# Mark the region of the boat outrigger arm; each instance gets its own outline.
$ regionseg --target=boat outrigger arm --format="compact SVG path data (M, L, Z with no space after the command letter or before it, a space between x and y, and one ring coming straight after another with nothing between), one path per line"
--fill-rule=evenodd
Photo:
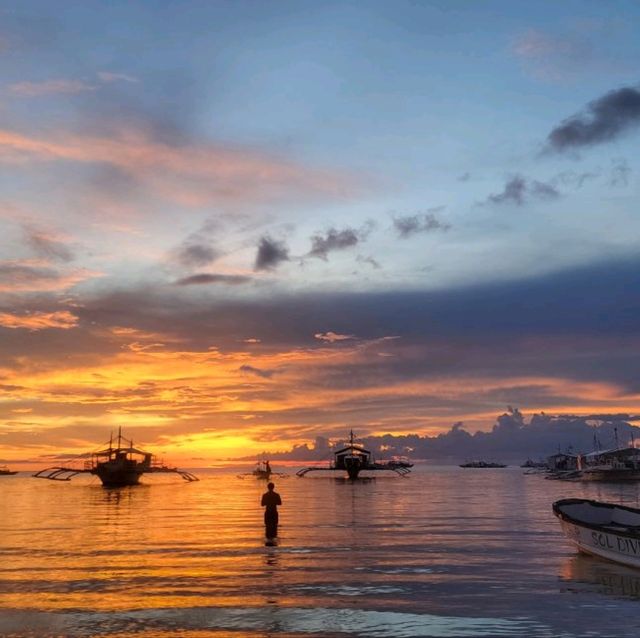
M34 477L62 481L69 481L76 475L85 473L94 474L98 473L90 468L84 468L80 469L61 466L55 466L41 470L32 476ZM177 468L165 466L153 466L143 472L146 473L174 473L179 475L188 482L199 481L198 477L190 472Z
M369 471L391 471L401 476L407 476L411 471L411 469L403 467L392 467L385 463L375 463L359 469ZM309 467L302 468L296 472L297 476L302 477L311 472L334 471L341 469L333 466L325 467L317 467L311 466ZM356 478L357 476L352 477L350 473L350 478Z
M103 484L108 487L112 487L138 484L142 474L153 473L172 473L177 474L187 481L191 482L200 480L190 472L158 462L152 453L133 447L133 442L124 438L119 430L117 438L111 437L107 447L91 454L89 460L85 461L82 468L67 466L56 466L43 469L32 476L39 478L61 481L68 481L78 474L86 473L98 476Z
M371 452L360 445L354 442L354 434L351 430L349 442L345 447L334 452L334 460L328 467L316 466L312 466L300 469L296 472L297 476L302 477L311 472L326 471L334 471L339 470L346 471L351 480L357 479L360 471L391 471L401 476L405 476L411 472L410 468L406 466L391 462L376 462Z

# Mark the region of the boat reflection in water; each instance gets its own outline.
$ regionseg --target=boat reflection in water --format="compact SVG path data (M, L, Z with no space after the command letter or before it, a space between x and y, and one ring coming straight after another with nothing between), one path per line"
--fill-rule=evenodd
M636 569L622 565L615 564L596 557L580 554L569 559L562 568L560 576L563 582L572 586L586 586L590 590L594 586L597 593L622 597L640 599L640 572Z
M185 480L190 482L199 480L196 476L189 472L173 467L167 466L156 460L153 454L134 447L133 441L124 439L120 428L116 439L111 438L106 448L92 453L91 460L85 462L84 467L80 469L70 466L56 466L44 469L33 475L34 477L61 481L67 481L79 474L86 473L98 476L105 487L116 487L137 485L142 475L146 473L174 473L179 475Z

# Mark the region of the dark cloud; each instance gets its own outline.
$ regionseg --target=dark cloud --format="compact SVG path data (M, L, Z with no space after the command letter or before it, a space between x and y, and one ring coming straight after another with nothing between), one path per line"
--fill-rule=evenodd
M196 243L193 241L188 241L180 247L176 253L176 258L181 265L188 267L200 267L208 265L216 260L221 254L208 243Z
M575 453L587 453L594 449L594 435L604 448L614 447L619 436L624 438L623 446L627 444L627 437L637 439L640 435L640 429L630 423L638 418L628 414L599 414L581 415L536 413L528 419L519 409L509 407L508 411L497 417L491 431L468 432L463 422L454 423L448 431L434 436L413 434L401 435L364 436L361 442L380 458L396 455L408 455L416 459L452 459L458 462L470 458L499 458L504 461L520 464L527 458L545 458L560 450L566 451L569 447ZM272 455L276 459L316 459L327 454L326 443L321 440L314 447L296 446L290 451ZM593 421L599 423L594 428Z
M247 364L240 366L239 370L244 373L251 374L259 377L268 379L273 377L276 372L275 370L267 369L261 369Z
M175 282L176 284L181 286L211 284L218 284L239 285L248 283L252 281L251 277L243 275L233 275L217 274L203 273L201 274L197 274L183 278Z
M425 213L408 216L393 216L393 225L400 238L405 239L419 233L426 233L436 231L446 231L451 228L450 224L440 221L434 214L441 211L446 207L441 206L430 209Z
M521 205L524 203L524 197L527 189L526 180L520 176L515 176L510 178L505 185L504 190L500 193L489 195L487 202L488 201L495 204L510 203Z
M524 205L528 197L533 197L539 199L552 200L560 197L560 192L551 184L535 180L529 181L525 178L519 175L515 175L506 182L502 192L489 195L483 204L513 204L519 206Z
M274 239L268 236L263 236L260 240L254 266L255 271L275 269L281 262L289 260L289 250L285 242Z
M547 148L558 152L586 147L609 141L618 137L623 133L640 123L640 89L630 87L624 87L612 91L589 103L583 111L565 120L550 132L547 139Z
M403 339L370 347L371 356L332 369L325 365L318 381L325 387L394 383L412 379L473 378L506 379L510 377L561 378L610 383L635 392L640 391L640 298L628 292L640 288L640 258L599 263L591 266L507 283L484 284L438 292L400 291L372 293L333 293L321 292L253 299L196 297L185 293L183 287L144 287L85 296L82 305L73 309L80 319L74 331L5 331L5 338L0 340L0 357L8 367L20 369L26 361L75 365L80 361L101 361L122 351L123 337L114 337L109 326L127 326L167 344L178 343L184 351L206 352L213 342L221 351L237 351L238 343L250 335L259 335L266 348L278 353L284 349L327 347L312 335L323 335L322 342L341 336L358 335L358 339L344 340L344 348L363 348L388 334L400 335ZM40 307L32 303L29 310L50 309L51 297L43 297ZM377 356L382 349L394 357ZM549 405L571 405L566 403L549 401ZM462 408L444 406L453 412Z
M609 182L609 185L613 187L622 186L627 186L628 184L631 173L631 169L627 161L621 158L612 159L612 164Z
M25 226L23 230L28 244L38 255L47 259L64 262L68 262L74 260L74 255L66 243L54 237L42 230L29 226Z
M324 235L317 233L311 237L312 247L308 254L311 257L315 257L326 260L329 252L346 249L357 245L363 237L357 230L350 228L346 228L339 231L334 228L330 228Z
M324 232L316 232L311 237L311 249L307 255L309 257L315 257L326 261L330 252L344 250L353 247L366 240L370 234L376 227L376 223L372 220L369 220L358 229L349 227L339 230L333 227Z

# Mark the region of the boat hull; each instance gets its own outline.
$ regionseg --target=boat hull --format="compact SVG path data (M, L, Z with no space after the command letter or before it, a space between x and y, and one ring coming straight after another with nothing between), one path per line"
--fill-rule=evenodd
M605 525L592 524L574 519L567 515L562 506L568 504L588 504L598 507L614 507L607 504L579 499L566 499L553 504L553 512L559 518L562 531L566 538L581 552L633 567L640 568L640 535L637 531L631 532L618 532ZM632 512L632 508L619 508ZM635 509L639 516L640 511Z
M116 470L114 471L100 467L98 467L92 473L98 476L105 487L117 487L138 485L139 483L142 472L134 470Z

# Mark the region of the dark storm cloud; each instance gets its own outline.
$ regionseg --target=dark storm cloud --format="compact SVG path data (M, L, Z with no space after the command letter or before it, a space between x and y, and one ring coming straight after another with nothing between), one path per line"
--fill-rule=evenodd
M437 218L435 214L443 210L445 206L440 206L428 210L426 213L418 214L407 216L393 216L393 225L400 238L405 239L420 233L427 233L437 231L446 231L451 228L450 224L443 222Z
M276 372L275 370L265 369L261 369L247 364L240 366L239 370L244 373L254 375L259 377L268 379L273 377Z
M640 123L640 89L630 87L624 87L612 91L589 103L583 111L565 120L550 132L547 139L548 148L558 152L586 147L613 140Z
M183 278L175 282L178 285L183 286L194 285L217 284L239 285L248 283L252 281L252 278L244 275L233 275L217 274L203 273L201 274L197 274Z
M275 269L281 262L289 260L289 249L284 241L276 240L268 236L263 236L260 241L255 260L254 269L257 271Z
M34 227L29 226L25 226L23 230L27 243L36 254L46 259L64 262L68 262L74 260L74 255L66 243L47 233Z
M329 326L337 334L358 335L361 344L391 334L403 336L392 351L387 343L383 350L392 354L405 344L411 344L411 357L378 357L362 365L361 375L356 368L348 368L342 383L354 383L361 376L364 384L379 372L390 379L460 375L495 377L527 374L609 381L636 388L640 387L640 299L628 292L640 288L640 260L610 262L526 280L435 292L399 292L344 294L312 294L245 300L214 301L170 295L165 289L121 291L83 301L83 307L76 309L81 325L129 325L146 332L167 334L191 349L204 351L213 343L223 349L235 350L246 334L258 334L273 350L313 346L313 335ZM75 341L60 335L55 340L72 351L85 348L77 328ZM54 347L34 337L28 342L22 338L21 347L47 349Z
M524 205L529 197L546 200L552 200L560 197L560 192L551 184L534 180L528 180L520 175L516 175L507 180L502 192L489 195L483 204L513 204L519 206Z

